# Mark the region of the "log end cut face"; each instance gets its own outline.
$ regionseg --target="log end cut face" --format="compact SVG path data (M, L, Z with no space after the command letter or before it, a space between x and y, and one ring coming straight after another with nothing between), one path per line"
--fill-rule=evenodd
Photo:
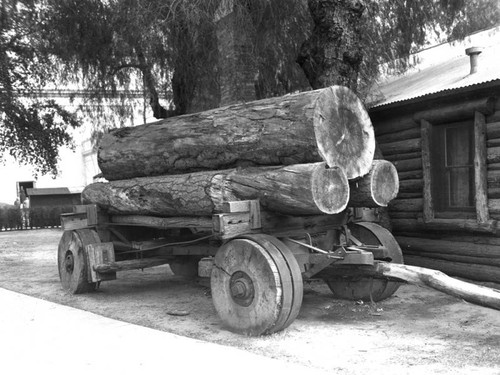
M348 179L358 178L368 173L371 167L375 150L375 139L373 127L368 114L361 100L348 88L340 86L334 86L322 91L318 98L315 106L314 123L314 128L319 151L324 161L331 167L341 167L345 172Z
M386 207L390 201L396 198L399 190L399 180L396 167L390 162L382 160L374 161L374 166L371 173L371 187L372 197L375 203L382 207Z
M311 179L311 190L314 202L320 211L327 214L336 214L342 212L347 206L349 199L349 185L346 175L343 170L337 167L330 168L324 163L320 163L315 169Z

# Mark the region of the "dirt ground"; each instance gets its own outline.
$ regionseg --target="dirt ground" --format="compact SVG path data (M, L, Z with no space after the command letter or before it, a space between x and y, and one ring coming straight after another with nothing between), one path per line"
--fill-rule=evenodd
M57 245L63 231L56 229L0 232L0 287L50 301L88 311L111 318L224 345L236 347L269 357L276 358L339 374L500 374L500 311L476 306L432 290L404 285L389 299L374 305L333 299L328 287L320 281L306 284L301 312L295 322L283 332L269 336L254 338L240 336L224 330L212 304L209 288L206 283L174 276L167 265L139 271L125 271L118 274L118 280L104 283L96 293L75 296L65 293L60 286L57 267ZM188 312L185 316L170 315L180 310Z

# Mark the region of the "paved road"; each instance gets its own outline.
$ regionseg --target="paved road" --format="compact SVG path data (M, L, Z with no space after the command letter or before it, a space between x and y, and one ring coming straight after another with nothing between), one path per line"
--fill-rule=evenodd
M86 374L155 374L159 373L182 374L251 374L256 375L273 374L321 374L305 367L292 364L249 353L242 350L205 342L110 319L95 314L16 293L0 288L0 373L12 375L21 374L65 374L69 375Z

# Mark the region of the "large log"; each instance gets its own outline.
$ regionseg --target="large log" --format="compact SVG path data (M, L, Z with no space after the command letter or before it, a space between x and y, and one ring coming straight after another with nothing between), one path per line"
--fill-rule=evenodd
M353 92L344 87L334 86L328 88L224 107L204 112L165 119L151 124L117 129L104 136L99 145L98 157L99 167L107 180L118 180L136 177L186 173L195 171L227 169L242 166L285 165L326 161L329 167L341 167L349 179L360 177L369 172L375 149L374 131L369 117L362 103Z
M177 175L146 177L92 184L86 187L82 193L82 198L85 203L93 203L113 214L167 216L208 216L223 211L223 204L228 201L259 199L262 206L271 211L291 215L335 214L345 210L349 197L349 186L347 178L340 168L327 168L325 162L278 167L266 167L197 172Z
M398 193L399 187L399 181L397 171L393 164L384 160L374 160L370 172L362 178L356 181L350 181L350 197L348 205L351 207L366 207L371 208L382 207L386 207L391 200L395 198Z

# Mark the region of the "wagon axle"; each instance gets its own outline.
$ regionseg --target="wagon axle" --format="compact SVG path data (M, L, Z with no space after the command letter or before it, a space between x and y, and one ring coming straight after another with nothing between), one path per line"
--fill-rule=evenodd
M252 303L254 298L255 292L252 280L245 272L238 271L231 275L230 284L231 296L235 302L242 306L248 307Z
M111 216L97 209L95 205L79 206L74 214L62 215L62 221L65 231L59 246L59 270L63 287L72 293L81 293L93 290L102 281L115 279L118 272L169 264L172 271L178 275L210 277L213 302L222 322L229 330L249 335L259 335L277 332L289 326L298 315L302 301L303 279L324 278L334 294L342 298L371 299L380 300L393 294L399 284L386 279L372 281L372 276L366 274L366 270L373 268L377 259L401 260L401 251L388 232L375 224L361 223L348 223L348 214L294 217L261 212L259 203L251 201L228 205L228 212L216 215L210 220L197 220L178 218L157 218L142 216Z

